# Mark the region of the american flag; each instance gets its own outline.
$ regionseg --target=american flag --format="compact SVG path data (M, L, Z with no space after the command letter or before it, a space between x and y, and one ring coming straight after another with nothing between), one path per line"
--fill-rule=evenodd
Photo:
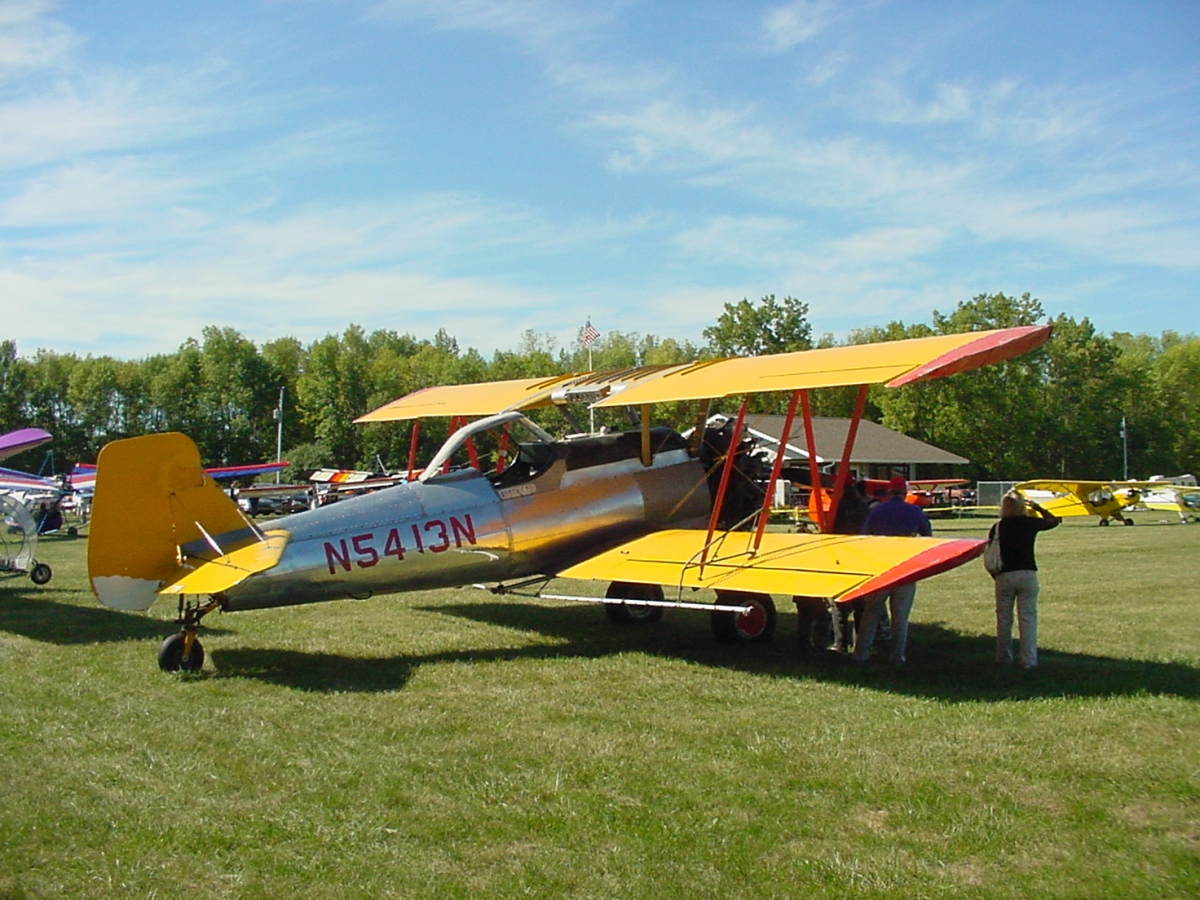
M600 332L592 326L589 319L582 333L582 339L585 346L590 347L600 336Z

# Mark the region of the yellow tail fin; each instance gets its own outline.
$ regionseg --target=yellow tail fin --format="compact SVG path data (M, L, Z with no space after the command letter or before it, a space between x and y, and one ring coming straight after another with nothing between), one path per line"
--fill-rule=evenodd
M203 470L196 445L182 433L164 433L111 442L99 454L89 533L88 566L89 581L100 602L115 609L147 610L161 588L184 577L195 568L186 562L217 558L250 542L262 540L235 504Z

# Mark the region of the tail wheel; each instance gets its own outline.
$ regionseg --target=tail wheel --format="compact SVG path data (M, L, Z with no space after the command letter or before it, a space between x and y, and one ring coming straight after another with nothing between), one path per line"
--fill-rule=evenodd
M34 584L39 585L45 585L52 579L52 571L49 565L42 563L37 563L30 572L30 577Z
M202 645L199 640L193 639L190 650L185 657L186 635L183 631L167 637L160 646L158 653L158 664L161 670L169 672L182 671L195 672L200 671L204 663L205 653Z
M738 644L767 643L775 631L777 617L775 605L770 595L738 591L717 591L717 602L722 605L747 606L747 610L741 613L717 611L712 612L711 625L715 638L719 643Z
M663 607L649 606L633 603L605 603L605 609L608 619L615 624L629 626L651 624L662 619ZM615 598L634 601L638 600L663 601L664 593L660 585L619 582L612 582L606 592L606 598Z

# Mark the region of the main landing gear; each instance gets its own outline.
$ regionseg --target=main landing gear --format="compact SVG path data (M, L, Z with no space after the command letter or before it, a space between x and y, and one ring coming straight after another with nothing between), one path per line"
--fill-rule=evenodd
M622 582L612 582L606 590L604 607L608 619L613 623L624 626L638 626L650 624L661 620L664 606L695 610L710 609L712 631L717 641L726 644L758 644L770 641L776 628L776 607L770 595L743 591L716 590L716 604L682 602L665 604L663 588L659 585Z
M205 650L196 635L201 619L219 605L214 599L203 603L188 601L182 594L179 601L179 616L176 622L181 625L181 631L166 638L160 646L157 658L160 669L169 672L181 671L192 672L199 672L202 668L205 658Z
M652 606L626 602L604 604L605 611L609 620L615 624L630 626L650 624L661 620L663 613L662 606ZM619 582L612 582L606 592L606 598L621 598L628 601L643 600L662 602L664 598L664 592L660 585Z
M725 591L717 590L717 603L721 605L737 605L747 607L743 612L714 611L711 615L711 625L714 636L718 642L726 644L755 644L769 642L776 628L776 607L770 595L740 591Z

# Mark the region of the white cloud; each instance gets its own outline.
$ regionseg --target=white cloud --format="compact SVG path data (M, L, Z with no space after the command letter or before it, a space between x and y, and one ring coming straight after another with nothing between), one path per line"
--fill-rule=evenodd
M46 68L66 58L76 42L75 34L60 22L46 19L46 15L52 7L50 3L33 0L11 0L11 2L0 2L0 81L24 71Z
M590 0L581 3L570 0L380 0L372 6L375 14L396 19L421 19L432 22L435 27L447 30L465 29L482 31L516 39L523 45L551 52L558 43L611 22L623 7L628 5L628 0Z
M762 26L765 43L772 51L781 52L789 50L814 38L827 26L833 5L825 0L796 0L790 3L769 9L762 17Z
M119 219L140 218L147 208L166 207L181 202L195 190L194 182L176 175L162 176L152 174L134 157L81 162L45 170L25 181L16 195L0 203L0 225L12 228L38 228L48 226L75 226L102 222L110 224Z
M669 100L654 100L635 110L596 113L591 118L592 125L622 135L624 148L610 155L609 162L614 169L628 170L652 167L663 169L700 169L765 158L773 152L773 137L767 129L753 124L753 108L692 110Z

